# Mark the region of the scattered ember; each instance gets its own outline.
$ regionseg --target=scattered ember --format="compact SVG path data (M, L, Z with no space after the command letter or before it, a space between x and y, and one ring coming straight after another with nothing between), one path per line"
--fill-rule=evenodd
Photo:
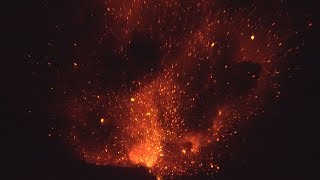
M230 9L214 1L186 1L168 0L164 1L119 0L105 2L105 34L100 38L102 50L97 50L93 59L88 65L84 62L73 64L79 74L75 79L80 85L70 93L66 93L67 116L70 121L63 132L78 156L86 162L98 165L108 165L126 167L143 166L159 178L168 175L191 174L201 171L211 173L224 169L220 158L221 146L227 144L231 136L239 132L237 123L249 119L262 112L263 103L271 96L276 97L280 95L277 77L280 73L276 66L284 57L285 40L278 31L276 23L269 24L254 18L246 9ZM73 45L81 48L77 43ZM99 55L100 52L108 55Z

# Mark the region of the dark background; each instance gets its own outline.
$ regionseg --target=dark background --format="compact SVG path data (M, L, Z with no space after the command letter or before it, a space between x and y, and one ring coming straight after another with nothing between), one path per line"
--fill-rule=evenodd
M65 147L60 137L48 137L52 122L56 117L52 113L50 104L53 100L49 90L54 79L54 75L41 60L47 60L49 55L55 54L47 44L53 39L61 39L61 42L69 42L56 45L65 50L64 59L75 54L69 44L77 42L77 38L82 37L81 42L88 48L94 48L94 44L89 40L95 37L95 33L102 33L98 30L104 23L101 15L104 11L97 1L72 0L67 2L61 1L36 1L6 2L1 5L1 17L0 21L1 39L1 90L3 91L1 101L3 113L1 117L1 129L4 134L1 149L5 151L2 155L3 162L0 179L107 179L119 178L123 179L152 178L143 168L129 168L99 167L86 164L73 157L70 150ZM266 109L266 113L253 120L249 128L243 133L236 137L231 148L239 151L236 155L226 159L221 172L214 176L218 179L320 179L319 173L320 167L318 159L319 125L320 91L319 84L320 80L319 39L319 15L315 1L275 1L265 2L255 1L257 7L261 9L261 15L268 16L279 4L289 13L295 28L302 32L297 41L304 44L298 54L287 57L293 70L286 72L280 77L281 91L281 98ZM251 1L229 1L232 7L250 7ZM55 34L54 24L64 23L65 32L62 36ZM30 64L26 63L29 53L33 56ZM210 178L206 176L197 176L188 178ZM312 27L307 26L312 21ZM77 11L71 11L74 7Z

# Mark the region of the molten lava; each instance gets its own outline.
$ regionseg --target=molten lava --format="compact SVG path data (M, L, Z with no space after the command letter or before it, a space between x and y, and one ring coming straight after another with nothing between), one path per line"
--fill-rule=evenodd
M228 142L229 137L237 133L237 125L240 121L249 119L263 111L262 106L267 98L277 96L279 85L276 80L278 74L277 63L282 59L280 45L284 40L278 35L276 22L269 25L249 16L245 9L230 9L214 1L185 1L169 0L163 1L120 0L106 2L106 29L101 41L101 49L97 51L94 63L83 73L88 76L98 77L89 83L94 87L83 85L80 92L71 96L67 102L69 122L66 136L78 156L88 163L127 167L144 166L157 175L169 175L194 173L200 170L214 172L220 169L219 151L217 146Z

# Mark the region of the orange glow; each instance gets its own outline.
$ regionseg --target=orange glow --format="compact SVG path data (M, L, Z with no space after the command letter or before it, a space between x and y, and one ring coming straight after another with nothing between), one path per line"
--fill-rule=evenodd
M101 123L104 123L105 121L104 117L103 119L102 117L100 120Z
M129 158L134 164L143 165L150 168L154 166L158 159L160 155L161 149L162 148L158 145L150 143L144 143L146 144L141 144L139 145L134 147L129 153Z
M149 74L122 84L118 89L103 89L105 83L91 83L88 89L83 88L79 94L75 93L71 95L71 100L67 102L68 112L72 126L67 128L65 137L70 141L78 156L85 161L92 164L131 167L143 166L152 173L157 176L196 173L200 170L215 172L221 168L215 164L222 160L221 156L228 150L227 143L231 136L237 133L238 123L246 119L253 118L263 105L267 94L276 90L273 73L276 69L277 57L280 40L273 37L275 33L271 32L263 26L243 24L240 17L230 18L226 10L221 17L220 10L209 9L211 1L204 3L194 4L194 8L199 8L197 12L204 14L205 19L194 26L186 27L185 33L175 34L178 27L174 23L175 18L169 16L177 11L173 7L180 8L178 1L159 1L155 4L151 1L134 0L136 1L111 1L106 10L107 15L114 18L111 24L107 26L114 36L115 41L119 41L111 46L117 58L125 60L129 64L133 63L125 51L131 47L133 34L137 31L148 32L151 36L160 38L161 49L160 67ZM239 83L236 76L238 71L249 76L256 86L248 90L244 88L244 93L239 96L232 92ZM260 74L252 74L246 71L242 72L238 65L245 65L249 62L262 69ZM234 42L240 50L230 54L234 35L238 41ZM229 76L235 77L236 83L229 82ZM131 71L123 73L126 78L131 75ZM97 84L98 88L91 91L92 84ZM258 40L253 34L249 36L253 31L259 36ZM171 13L161 15L164 9ZM151 14L147 19L141 14ZM150 13L146 7L154 7ZM82 70L84 63L78 62ZM73 63L74 67L78 67L78 63ZM173 27L169 27L172 20ZM219 37L221 33L227 35ZM113 29L113 25L118 27ZM254 45L259 42L259 46ZM99 76L104 73L99 72Z
M182 151L183 154L186 154L186 150L184 148Z

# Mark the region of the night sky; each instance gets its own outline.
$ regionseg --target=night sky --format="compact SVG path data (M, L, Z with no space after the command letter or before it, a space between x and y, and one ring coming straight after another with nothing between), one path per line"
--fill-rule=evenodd
M73 0L67 1L35 0L23 2L6 2L1 5L0 29L1 35L1 47L2 107L1 128L4 133L3 156L5 160L0 175L2 179L167 179L319 179L318 142L320 89L319 34L319 15L315 1L278 0L264 1L203 0L189 1L169 0L165 1L119 0Z

